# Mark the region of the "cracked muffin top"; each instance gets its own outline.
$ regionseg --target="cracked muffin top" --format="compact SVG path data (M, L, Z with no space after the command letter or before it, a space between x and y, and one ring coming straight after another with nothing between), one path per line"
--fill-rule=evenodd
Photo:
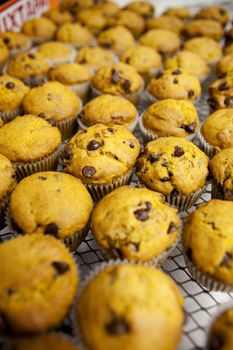
M212 200L200 206L188 216L185 222L183 240L183 246L187 256L196 267L205 273L226 284L233 286L233 234L232 230L233 222L233 202L229 201L216 200ZM210 246L211 248L211 254L209 254Z
M90 71L86 66L76 63L62 63L55 66L55 67L50 70L48 76L51 81L57 81L65 85L70 85L83 83L91 80L92 75Z
M181 193L183 195L187 195L200 189L205 185L208 172L208 157L196 146L191 142L183 138L171 137L164 137L150 142L146 145L145 149L138 159L136 166L136 173L139 178L148 188L166 195Z
M44 13L43 12L43 17L45 17L49 19L57 25L61 25L65 23L68 23L73 21L73 17L72 14L68 11L62 8L56 8L58 9L53 9L49 10Z
M54 36L57 29L56 25L50 19L43 17L39 17L41 18L33 18L26 21L22 26L22 32L28 36L32 38L32 40L37 42L47 41L53 39Z
M192 15L190 9L183 7L171 7L173 8L168 8L164 13L165 15L169 15L172 16L177 17L184 20L190 18Z
M233 345L233 307L229 305L227 309L221 312L214 321L211 327L208 340L207 350L211 350L215 348L216 348L216 344L218 344L218 350L231 350Z
M117 53L122 53L122 52L135 44L134 38L132 34L129 30L122 26L115 26L104 31L99 35L98 40L98 44L102 47L113 50Z
M217 22L216 20L208 19L195 19L186 24L186 25L183 30L187 37L191 38L196 37L200 37L204 36L205 37L209 37L215 40L220 40L223 36L224 34L221 23Z
M118 11L115 15L109 18L107 22L107 25L111 27L114 26L123 26L127 28L134 36L136 38L138 38L143 32L145 28L145 22L141 15L140 15L135 12L128 10L125 9Z
M222 56L222 48L220 44L213 39L212 39L208 37L198 37L186 41L184 44L184 49L187 50L194 52L200 55L207 63L208 64L213 64L217 62Z
M56 36L57 40L63 42L68 43L75 46L79 48L80 47L88 45L93 43L94 39L94 37L92 33L86 28L82 26L78 23L66 23L61 26L57 32Z
M140 143L133 134L124 127L117 125L110 127L101 124L97 124L88 128L78 132L66 145L62 154L62 158L64 163L64 171L73 175L79 178L85 183L101 184L102 183L110 183L116 179L126 174L133 167L140 152Z
M170 54L172 53L179 48L181 43L180 40L179 36L174 32L170 30L162 29L152 29L143 34L140 38L140 44L151 47L157 51L162 54Z
M228 12L221 6L210 6L203 8L197 13L196 18L203 19L212 19L217 21L224 25L230 20L230 16Z
M106 17L102 11L93 7L91 7L86 9L82 9L82 10L77 12L76 18L78 22L90 30L93 34L97 34L106 27L107 21Z
M168 15L163 15L161 16L156 18L152 18L148 20L147 19L146 26L147 24L147 29L165 29L173 31L179 34L180 34L184 26L184 22L177 17Z
M94 69L95 70L102 67L115 63L117 59L114 53L106 49L99 47L84 47L79 50L77 54L76 61L78 63Z
M147 19L151 17L153 17L154 13L155 10L153 5L151 3L144 1L132 1L127 5L123 8L132 11L140 15L144 18Z
M165 203L162 195L144 188L139 188L128 186L124 186L115 190L100 200L94 210L92 217L92 232L100 247L112 257L138 261L147 261L158 256L163 252L172 247L180 233L181 229L181 223L177 214L177 210Z

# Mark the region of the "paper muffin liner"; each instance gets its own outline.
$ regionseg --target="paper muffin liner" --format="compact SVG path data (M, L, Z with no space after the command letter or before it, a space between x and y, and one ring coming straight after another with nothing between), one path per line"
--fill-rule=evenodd
M184 250L184 253L183 251L185 261L189 272L196 281L208 290L211 291L219 291L228 293L233 292L233 286L228 285L216 279L207 273L205 273L197 268L196 267L189 259Z
M50 58L45 58L45 59L48 63L51 68L52 68L60 64L65 63L73 63L75 59L77 53L75 48L72 45L66 44L69 48L71 51L70 55L69 55L65 57Z
M66 85L79 96L83 102L84 103L86 103L87 102L89 98L90 86L90 81L86 81L84 82L70 85Z
M0 202L0 228L7 225L5 221L5 217L7 209L9 203L10 197L12 191L8 192L7 192L3 197Z
M56 123L57 128L60 130L62 137L62 139L63 141L68 139L74 135L76 133L77 129L77 115L74 116L74 117L66 119L66 120L59 121L55 121ZM82 108L82 100L79 98L79 99L80 108L78 112L79 114Z
M198 138L198 139L200 143L201 148L207 156L211 159L217 152L217 148L209 144L205 139L202 133L201 132L201 127L197 134Z
M137 112L137 114L134 121L129 125L127 127L128 130L132 132L134 132L135 128L136 129L138 122L139 118L139 114ZM83 123L82 122L79 118L78 116L77 118L77 122L79 126L80 129L85 129L89 127ZM122 125L126 127L126 126L122 124Z
M142 133L143 139L145 143L158 139L161 136L156 135L156 134L149 131L144 127L143 120L143 114L141 114L139 118L139 125L141 133ZM198 131L196 131L196 132L186 137L185 138L190 141L191 141L198 135Z
M0 115L2 118L4 123L5 123L9 122L15 118L15 117L23 114L23 109L21 106L15 109L16 110L4 112L0 111Z
M161 99L159 99L154 96L149 92L147 88L145 90L145 95L147 100L149 104L153 104L153 103L161 101ZM195 100L191 100L187 99L187 101L189 101L195 105L197 105L200 99L201 95Z
M111 192L115 189L119 187L123 186L130 183L133 173L134 169L132 168L124 175L115 180L111 183L101 184L86 184L86 186L90 193L92 197L95 201L99 201L102 198L107 194Z
M57 168L60 152L61 149L60 144L53 152L49 154L49 155L37 160L29 162L12 162L16 170L17 178L21 179L30 175L37 172L53 170Z

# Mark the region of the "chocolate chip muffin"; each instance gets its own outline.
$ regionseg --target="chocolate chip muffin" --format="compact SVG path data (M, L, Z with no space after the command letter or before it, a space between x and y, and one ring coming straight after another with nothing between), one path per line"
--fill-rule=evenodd
M170 98L177 99L184 99L192 101L196 101L199 97L201 93L201 86L199 80L194 76L179 68L173 70L171 69L163 71L165 72L158 73L155 77L151 79L147 87L147 91L149 92L149 99L153 101L166 99Z
M2 296L0 303L0 311L3 316L1 321L0 334L20 335L42 333L60 324L67 314L75 296L78 282L78 275L76 267L71 256L63 244L56 239L50 236L36 235L26 236L22 236L6 241L0 245L0 258L1 262L0 271L2 282L0 288L0 292Z
M209 106L212 111L217 109L226 108L232 108L233 106L233 76L232 74L228 74L227 76L221 79L219 79L213 82L209 87L209 94L210 98L208 100Z
M25 34L36 44L47 41L51 40L54 38L57 28L54 22L53 22L47 18L43 17L39 17L41 18L33 18L26 21L24 23L22 26L22 32Z
M155 11L154 7L151 3L144 1L133 1L124 7L127 11L128 10L132 11L140 15L144 18L147 19L153 17Z
M169 8L164 12L164 16L165 15L173 16L179 18L183 20L185 20L189 19L192 15L190 9L183 7L171 7L173 8Z
M9 51L11 57L13 57L20 53L21 53L30 49L32 45L32 41L25 35L21 33L8 31L5 31L0 33L0 39L7 47Z
M76 118L82 107L82 102L74 92L66 86L56 81L51 81L41 86L31 89L25 97L23 101L23 106L25 113L33 114L53 122L58 127L61 132L63 139L65 139L73 135L76 129Z
M137 39L143 32L145 28L145 22L142 16L138 14L135 12L128 10L124 9L119 11L115 14L115 15L109 18L107 22L107 25L111 27L118 26L123 26L127 28L133 35Z
M98 47L84 47L79 50L76 57L76 62L83 65L88 67L90 69L95 72L100 68L116 63L117 59L116 55L112 52L106 49L96 46Z
M77 48L84 47L82 46L90 45L94 44L95 40L95 39L92 33L88 29L84 27L80 24L76 22L77 23L66 23L61 26L58 30L56 35L56 39L59 41L67 43L72 45Z
M164 29L173 31L179 34L180 34L183 29L184 25L183 21L177 17L169 15L162 15L162 16L155 18L148 19L146 23L147 29Z
M200 55L207 63L207 64L212 65L214 64L220 60L222 56L222 48L220 44L213 39L206 37L198 37L185 41L184 45L184 49L187 50L191 51Z
M195 19L186 24L185 26L183 30L183 31L188 38L198 37L202 37L202 36L211 38L218 41L222 38L224 34L221 23L215 20L209 19Z
M90 30L93 34L97 34L103 30L106 27L107 23L107 19L103 12L102 11L95 8L96 7L92 7L90 8L84 9L80 11L78 11L76 17L77 21Z
M166 196L166 200L179 207L180 210L185 210L193 205L202 192L202 190L206 183L206 178L208 174L208 158L200 149L191 142L181 137L164 137L148 143L137 162L136 169L136 173L140 180L150 189L161 193ZM181 200L183 197L184 203Z
M50 41L40 45L37 49L37 53L38 52L46 59L50 66L55 66L60 63L66 63L73 62L76 55L76 50L71 46L61 42L54 41Z
M97 124L84 130L78 132L65 146L62 156L64 167L64 171L77 177L87 184L93 196L99 198L111 191L115 188L123 185L129 182L132 172L132 170L140 151L140 146L139 142L133 134L124 127L117 125L110 127L101 124Z
M82 291L75 310L79 326L84 342L90 350L107 350L111 349L138 350L162 350L166 349L175 350L177 347L181 337L184 319L183 306L183 299L175 283L166 275L162 272L150 266L136 265L127 265L115 265L109 266L94 275L86 285ZM98 300L98 302L93 302L93 300ZM158 329L161 331L154 331Z
M48 64L42 55L38 52L26 52L18 55L13 59L9 63L6 69L6 73L12 76L21 80L31 87L36 86L40 84L45 81L49 68Z
M195 76L196 77L201 81L205 80L205 79L208 75L210 70L207 64L203 58L198 54L191 51L185 50L179 52L174 56L165 61L164 66L165 69L176 69L178 68L184 70L190 74Z
M231 350L231 349L233 345L233 327L232 329L233 321L233 309L232 305L228 305L228 307L226 306L224 311L222 310L221 312L213 322L211 326L210 332L208 337L208 341L207 350L209 350L213 349L217 346L219 350Z
M140 94L144 86L143 80L137 72L135 68L127 64L120 62L106 67L100 68L96 73L92 81L92 87L93 95L96 96L103 94L108 94L122 96L128 99L136 105L140 97Z
M93 212L92 219L92 231L95 238L104 254L109 258L118 258L141 262L144 261L152 261L153 265L155 266L166 258L169 250L174 246L176 241L180 234L181 228L181 224L175 209L169 206L163 201L163 197L157 193L144 188L139 188L127 186L123 186L115 190L100 200ZM121 232L119 236L119 227L121 227Z
M2 75L0 78L0 115L4 122L10 121L16 116L22 114L22 103L23 99L29 90L29 89L23 82L8 75Z
M203 8L197 13L196 18L203 19L211 19L221 23L224 27L230 19L230 16L228 12L221 6L210 6Z
M172 54L178 49L179 49L181 43L180 40L179 36L174 32L169 30L161 29L152 29L143 34L140 38L140 44L151 47L152 48L162 54L164 58L168 57Z
M115 96L106 94L108 95L102 95L95 98L85 105L79 115L78 121L81 128L89 127L96 124L101 123L108 126L121 125L127 127L131 132L136 127L138 112L134 105L129 101L120 96Z
M2 69L7 60L8 60L9 56L9 51L7 47L1 39L0 40L0 74L2 71Z
M36 234L50 234L63 241L71 251L75 250L85 237L87 233L87 225L93 206L91 197L87 190L80 180L68 174L56 172L38 172L22 180L16 187L11 196L9 207L9 217L12 227L17 233L21 233L29 235Z
M190 101L185 100L165 99L153 104L144 112L140 121L140 125L143 136L146 141L150 141L159 137L165 137L169 136L182 137L186 138L191 139L195 136L195 134L199 129L199 120L198 115L194 106Z
M233 72L233 54L230 54L225 56L218 62L217 67L217 71L219 76L223 76L229 73Z
M73 21L73 17L71 13L68 11L62 8L58 8L56 9L51 9L42 14L44 15L43 16L49 19L53 22L58 26L62 25L66 23L69 23Z
M132 34L129 30L122 26L115 26L104 31L99 35L98 40L98 44L102 47L113 50L116 54L120 54L124 52L127 49L131 47L135 44L134 38Z
M213 290L232 291L233 287L233 255L232 242L233 236L232 232L233 218L232 214L233 210L233 202L229 201L213 200L203 204L196 210L189 215L185 223L183 239L183 245L185 253L185 257L190 271L196 280L209 289ZM210 246L211 248L211 255L210 252Z

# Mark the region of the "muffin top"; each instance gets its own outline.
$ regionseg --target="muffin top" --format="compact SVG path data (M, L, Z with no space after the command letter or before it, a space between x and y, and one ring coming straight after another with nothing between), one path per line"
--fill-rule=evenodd
M223 36L223 31L221 23L217 21L210 19L196 19L189 22L189 23L185 25L184 30L185 34L190 38L202 36L209 37L215 40L220 40Z
M42 118L51 119L55 120L57 122L71 118L75 117L78 113L81 108L81 101L73 91L72 91L66 86L56 81L52 81L31 89L25 97L23 101L23 107L25 112L32 114L37 115Z
M184 20L190 18L191 16L191 14L190 9L183 7L171 7L173 8L169 8L163 13L166 15L174 16Z
M58 129L45 120L32 115L26 115L21 117L17 117L9 123L3 125L0 129L0 153L4 155L14 162L27 162L34 161L50 154L58 147L61 142L61 136Z
M161 56L153 49L152 48L141 45L137 45L137 46L130 48L124 52L121 56L120 60L123 62L132 66L136 69L139 74L145 74L151 71L151 70L159 68L161 64Z
M219 75L224 75L233 71L233 53L228 55L227 55L222 58L218 63L216 68Z
M214 40L210 38L206 37L199 37L188 40L184 44L184 49L187 50L194 52L198 54L209 64L216 63L222 56L222 50L221 45Z
M181 225L179 218L175 209L171 207L163 201L163 197L157 193L144 188L139 188L127 186L123 186L118 188L100 200L97 205L92 215L92 231L95 238L99 244L104 250L109 251L114 255L123 259L142 261L146 261L154 258L163 252L169 249L173 245L180 233Z
M96 2L94 6L96 10L97 9L102 11L101 12L107 17L110 17L114 15L117 11L118 13L119 8L118 4L112 1L105 0L104 2Z
M50 41L50 42L43 43L43 44L39 46L37 50L45 59L49 59L64 58L69 57L73 52L72 48L69 46L61 42L54 41Z
M85 227L87 223L93 207L91 196L80 180L68 174L49 171L51 172L39 172L25 178L18 184L12 194L10 204L10 216L13 221L22 232L28 234L49 234L53 235L57 238L63 238L71 236Z
M164 65L165 69L175 69L179 68L184 70L190 74L195 76L199 79L203 79L207 76L209 72L209 68L205 60L198 54L194 52L186 50L178 52L175 56L174 56L165 61Z
M203 123L201 128L201 132L208 143L218 149L222 149L227 148L233 146L233 108L227 109L221 109L216 111L209 116Z
M49 69L49 65L48 64L42 55L38 52L25 52L20 54L19 54L9 62L9 64L7 68L7 73L12 76L22 80L27 78L30 77L30 78L35 77L42 77L46 75Z
M66 144L62 156L64 164L64 171L70 173L79 178L85 183L92 183L97 184L106 183L110 183L115 180L124 175L133 167L140 152L140 146L139 142L134 135L123 126L116 125L112 127L108 127L101 124L97 124L79 132Z
M169 15L162 15L162 16L155 18L148 19L146 24L148 29L165 29L173 31L179 34L180 34L184 26L184 24L182 20L177 17Z
M151 3L143 1L131 1L127 6L126 4L125 9L132 11L140 15L146 19L152 17L153 17L154 13L154 7Z
M65 23L68 23L73 21L73 17L71 13L68 11L62 8L58 8L56 9L51 9L42 14L44 15L42 16L46 17L52 21L57 25L61 25Z
M220 315L218 315L211 327L211 328L208 341L207 350L215 349L213 348L217 345L214 344L219 344L218 347L219 350L231 350L233 345L233 327L232 329L233 321L233 310L232 306L229 305L227 309L223 311Z
M126 264L109 266L96 275L84 288L78 301L76 308L76 313L83 338L89 349L103 350L116 349L154 350L175 349L178 345L181 336L184 319L183 306L183 299L175 283L164 273L152 267L139 264L135 265ZM156 333L155 328L161 330ZM98 302L91 302L94 300L98 300ZM93 336L90 338L90 331Z
M223 196L225 200L233 200L233 147L231 147L223 150L216 154L210 161L210 166L211 174L215 181L220 185L223 192Z
M57 81L65 85L69 85L82 83L87 81L91 79L91 74L89 70L86 66L76 63L61 63L55 67L50 70L48 75L50 80L55 81Z
M212 200L200 206L189 215L185 223L184 229L183 242L184 249L189 259L194 263L197 268L222 282L233 286L233 234L232 230L233 222L233 218L232 214L233 210L233 202L229 201Z
M100 10L93 7L85 9L83 9L80 11L78 11L76 17L77 21L89 29L92 33L96 34L98 33L106 27L107 23L107 19L103 12Z
M213 110L223 108L232 108L233 106L233 74L230 73L223 78L215 81L209 86L209 93L210 97L208 100L208 102L210 106Z
M7 194L12 191L16 184L15 175L15 170L9 159L4 156L1 153L0 155L0 200L2 200L6 194Z
M0 39L0 65L4 64L7 60L9 57L9 51L6 45L7 44L4 44L3 40Z
M113 52L110 51L106 49L104 49L100 47L83 47L78 51L76 59L76 62L80 64L85 65L94 69L97 69L105 66L110 65L116 62L116 57Z
M187 195L198 190L204 186L205 184L208 173L208 157L196 146L191 142L183 138L173 137L164 137L150 142L147 144L143 153L138 159L136 168L137 170L137 175L146 186L151 189L166 195L181 193L183 195Z
M137 110L133 104L128 100L120 96L106 95L100 95L92 100L84 106L82 110L79 115L79 118L83 124L87 126L91 126L96 124L101 123L108 126L118 125L122 125L127 127L131 125L134 121L137 115Z
M148 90L151 95L160 100L169 98L180 99L185 99L193 101L197 100L201 93L201 86L199 80L194 76L179 68L172 70L173 69L166 70L162 73L158 73L155 77L151 79L147 87Z
M196 17L198 18L205 19L212 19L217 21L224 25L230 20L230 18L229 13L221 6L210 6L208 7L203 8L197 13Z
M117 26L108 29L104 31L99 35L98 40L98 44L103 47L107 49L112 49L113 51L120 52L120 53L129 48L135 44L134 38L130 31L124 27L122 26Z
M50 20L49 19L44 17L39 17L41 18L36 18L30 19L24 22L22 26L22 32L33 39L37 39L40 41L44 41L51 40L54 36L57 28L55 24Z
M118 11L115 15L109 18L107 24L109 26L123 26L127 28L134 36L136 38L140 36L144 30L145 28L145 22L141 15L140 15L135 12L128 10L125 9Z
M150 132L160 137L169 136L184 137L188 137L197 131L199 127L199 120L198 115L194 106L190 101L185 100L165 99L153 104L144 112L143 117L143 126Z
M140 38L140 44L147 46L148 46L163 54L170 53L174 52L174 51L180 47L180 39L178 35L176 33L169 30L161 29L152 29L143 34Z
M21 106L24 96L28 93L29 89L23 82L8 75L4 75L0 76L0 114L6 112L14 111L15 110Z
M122 95L136 92L143 87L143 81L141 77L137 72L135 68L127 64L120 62L106 67L100 68L96 73L92 81L94 87L103 93L107 94L118 95Z
M84 8L86 8L90 7L94 5L94 0L63 0L61 3L61 8L67 10L73 14L74 14L78 13L76 12Z
M78 273L74 261L63 244L53 237L40 235L25 235L6 241L0 245L0 259L2 263L0 267L1 280L0 293L2 296L0 302L0 310L5 316L1 323L1 331L11 331L11 333L23 334L38 333L46 331L60 323L66 315L75 295L78 282Z
M86 28L82 26L78 23L67 23L65 24L64 24L59 28L56 36L57 40L64 42L69 43L75 46L76 47L80 47L91 44L94 40L94 37L92 33Z
M0 33L0 38L7 47L11 54L15 54L17 52L21 50L28 49L30 49L31 45L31 40L25 35L21 33L8 31L6 31Z

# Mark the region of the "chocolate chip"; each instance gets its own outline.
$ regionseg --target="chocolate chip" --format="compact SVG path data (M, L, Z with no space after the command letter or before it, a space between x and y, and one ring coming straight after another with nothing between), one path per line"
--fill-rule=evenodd
M167 232L169 234L174 232L177 231L177 228L174 222L170 222Z
M32 53L28 53L28 57L31 59L35 59L37 57Z
M7 89L12 89L16 86L15 85L13 82L7 82L5 86L6 86Z
M38 180L39 179L42 181L44 181L48 179L44 176L38 176Z
M114 132L114 129L112 127L108 127L107 130L112 133Z
M45 235L50 234L55 236L55 237L57 236L59 231L58 227L55 223L52 223L48 224L45 228L44 233Z
M187 132L190 133L194 133L196 129L197 123L195 122L190 123L192 124L186 124L188 125L182 124L181 127L182 128Z
M175 188L171 191L170 195L175 196L177 196L179 193L179 191Z
M135 211L134 210L134 214L137 220L141 221L145 221L148 220L149 216L148 214L148 210L146 209L139 209Z
M5 37L4 39L3 37L3 41L5 44L9 44L10 40L10 38Z
M226 10L221 8L220 10L219 8L219 12L221 15L225 15L226 14Z
M103 47L109 49L107 48L111 48L111 46L112 46L110 42L106 41L101 44Z
M229 89L229 87L227 83L226 82L221 84L220 84L218 88L219 91L225 91Z
M163 72L158 72L156 76L155 77L156 79L160 79L164 74Z
M10 296L13 295L16 291L16 289L14 288L7 288L6 293L9 297Z
M129 64L130 62L130 57L128 57L125 59L125 63Z
M99 149L102 145L101 143L95 140L92 140L87 146L87 150L92 151Z
M130 148L134 149L135 147L134 143L132 141L129 145Z
M160 178L161 183L162 182L166 182L170 181L170 178L168 177L162 177L164 178Z
M38 114L38 118L39 117L43 119L47 119L46 118L45 114L41 112L41 113Z
M108 323L106 324L105 328L107 332L111 335L122 335L130 332L130 327L129 325L123 317L115 315L112 320Z
M144 204L146 204L146 208L148 212L149 211L152 209L152 205L151 202L148 201Z
M188 93L188 98L192 98L194 95L194 91L193 90L189 90Z
M151 164L152 163L155 162L159 160L161 156L161 154L152 154L149 156L149 160Z
M177 157L182 157L180 156L184 155L185 151L183 150L184 149L178 146L175 146L174 152L174 156Z
M56 262L52 262L52 265L56 270L59 275L62 275L66 273L70 268L68 264L64 262L54 261Z
M86 63L86 59L84 58L78 61L80 65L81 64L85 64Z
M130 92L131 82L127 79L121 84L123 85L121 85L126 92Z
M71 150L69 149L71 148L65 147L63 151L61 157L63 158L61 159L70 160L72 158L73 154Z
M56 123L54 119L49 118L48 120L47 118L47 122L49 122L52 126L56 126Z
M182 72L178 67L176 70L172 71L172 75L178 75L182 74Z
M31 65L27 64L25 64L24 67L26 69L31 69L32 68Z
M192 249L189 247L185 253L186 253L186 255L191 262L193 258L192 255Z
M224 101L224 104L228 107L233 107L233 97L229 96L231 97L227 97Z
M208 98L207 102L211 109L216 109L217 105L217 102L212 98Z
M91 178L94 177L95 173L96 173L96 169L94 167L90 166L85 166L82 170L82 172L83 176L87 178Z
M178 79L176 77L173 81L173 84L178 84Z
M212 336L211 334L210 340L208 346L208 350L219 350L223 349L224 343L224 341L222 335L218 334L213 334Z
M114 69L112 69L112 73L111 82L114 83L114 84L119 82L120 81L120 77L119 72Z
M233 258L232 254L230 253L225 253L225 254L220 264L220 266L225 266L229 265L229 262L231 262Z

